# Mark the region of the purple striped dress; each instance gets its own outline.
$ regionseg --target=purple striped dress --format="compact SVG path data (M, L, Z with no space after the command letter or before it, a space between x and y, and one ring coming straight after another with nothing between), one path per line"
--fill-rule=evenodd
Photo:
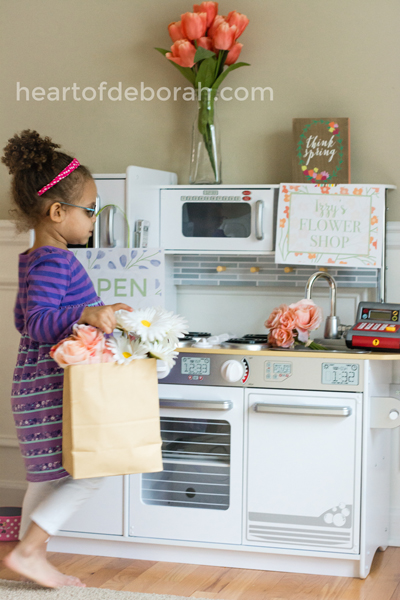
M90 279L84 268L71 251L49 246L43 246L29 253L19 254L19 289L14 312L16 329L22 334L12 388L12 408L19 443L25 463L28 482L40 482L58 479L69 475L62 467L62 417L63 371L49 355L50 347L72 333L72 326L79 320L84 307L104 304L97 295Z

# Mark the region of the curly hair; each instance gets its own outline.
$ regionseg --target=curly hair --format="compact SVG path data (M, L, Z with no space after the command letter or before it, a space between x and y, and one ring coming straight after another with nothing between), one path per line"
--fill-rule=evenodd
M19 232L26 231L37 226L41 221L50 205L58 199L72 204L78 200L85 182L93 177L88 168L81 165L65 178L48 190L41 196L36 193L59 174L74 158L57 150L61 145L53 143L50 137L41 137L37 131L27 129L9 139L4 149L4 156L0 159L8 168L12 176L11 195L14 208L9 211Z

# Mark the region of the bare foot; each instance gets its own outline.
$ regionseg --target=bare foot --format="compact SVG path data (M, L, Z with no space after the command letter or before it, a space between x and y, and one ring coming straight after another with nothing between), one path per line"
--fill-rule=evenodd
M2 560L5 566L24 577L45 587L54 588L58 588L66 586L87 587L78 578L65 575L60 572L46 560L42 553L32 553L28 555L20 551L18 546Z

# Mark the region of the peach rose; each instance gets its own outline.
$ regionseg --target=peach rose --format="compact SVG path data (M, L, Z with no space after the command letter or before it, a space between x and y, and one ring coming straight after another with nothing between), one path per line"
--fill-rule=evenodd
M56 361L58 365L64 368L68 365L79 364L97 364L105 362L116 362L110 350L106 347L104 334L97 328L87 325L75 325L73 328L73 334L52 347L50 351L50 356Z
M270 330L268 337L268 342L273 346L288 348L292 347L294 344L294 340L293 331L286 329L282 327L277 327Z
M267 320L264 324L266 328L271 329L278 327L282 327L288 329L293 329L295 326L295 314L291 307L283 304L273 310Z
M322 311L311 299L304 299L296 303L289 305L289 308L293 310L295 314L295 326L298 332L298 339L303 342L307 341L309 331L317 329L322 321Z
M81 342L88 350L92 350L96 348L101 342L104 338L104 333L95 327L88 325L79 325L75 324L73 328L73 337Z
M79 341L70 337L64 340L55 347L52 348L49 355L56 361L58 365L64 368L68 365L88 363L90 359L90 351Z

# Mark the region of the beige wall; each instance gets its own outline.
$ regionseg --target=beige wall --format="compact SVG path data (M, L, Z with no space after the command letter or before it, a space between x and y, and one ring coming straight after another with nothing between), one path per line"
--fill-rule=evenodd
M400 1L395 0L222 0L219 7L222 14L235 9L250 17L250 24L240 40L244 43L241 59L252 64L229 75L225 85L273 87L274 100L221 102L219 106L222 141L224 183L277 183L291 179L291 121L293 117L350 117L352 142L352 182L399 184L399 111ZM140 87L140 81L156 89L162 86L186 86L186 80L153 47L169 47L166 25L191 8L190 0L0 0L0 56L2 65L0 95L0 148L15 131L31 127L51 136L95 172L122 172L131 164L175 171L181 183L187 183L189 170L190 133L194 112L193 103L182 101L98 101L73 101L70 94L66 102L16 100L16 81L30 89L70 86L75 82L81 89L88 86L97 88L102 81L115 85ZM3 164L0 168L0 219L7 218L9 177ZM400 220L399 192L390 192L389 220Z

